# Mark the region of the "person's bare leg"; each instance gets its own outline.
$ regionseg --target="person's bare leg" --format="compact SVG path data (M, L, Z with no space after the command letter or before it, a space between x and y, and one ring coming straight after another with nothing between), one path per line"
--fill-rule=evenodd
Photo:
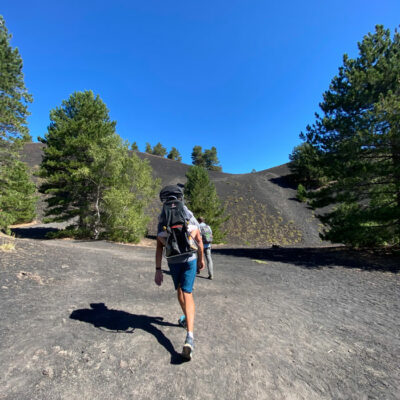
M186 316L187 330L187 334L184 346L181 354L183 358L187 360L191 360L194 346L193 341L194 340L193 335L194 324L195 306L193 297L193 293L182 292L184 300L184 311Z
M186 318L187 324L187 328L188 332L192 332L193 334L194 328L195 307L194 299L193 298L193 294L191 293L181 292L183 293L184 301L184 311Z
M185 303L185 302L183 294L181 287L178 287L177 291L177 295L179 303L186 318Z

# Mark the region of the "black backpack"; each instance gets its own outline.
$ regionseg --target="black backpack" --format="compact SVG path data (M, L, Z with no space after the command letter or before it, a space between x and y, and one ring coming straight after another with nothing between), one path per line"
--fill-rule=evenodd
M175 257L183 255L190 255L197 251L197 247L194 241L191 237L188 231L188 217L182 200L177 199L171 199L164 202L160 220L161 225L163 230L167 232L167 237L165 246L166 250L165 254L167 259L172 259Z

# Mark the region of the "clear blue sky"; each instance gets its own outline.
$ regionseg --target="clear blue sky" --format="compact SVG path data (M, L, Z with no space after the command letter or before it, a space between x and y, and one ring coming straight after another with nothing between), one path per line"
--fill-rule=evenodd
M73 92L92 89L107 104L112 119L117 121L117 131L124 139L137 142L142 152L147 141L154 145L160 141L169 151L172 146L177 147L186 163L191 163L190 155L194 145L200 145L205 149L215 146L224 172L242 173L269 168L287 162L293 147L301 143L298 136L308 123L312 123L323 94L342 62L343 53L357 56L357 43L379 23L393 31L400 22L400 0L316 0L300 1L234 0L170 1L166 0L114 1L93 0L51 1L6 0L1 3L0 11L13 38L12 45L19 48L24 62L25 83L35 99L30 108L29 124L32 137L43 136L49 123L49 110L57 106Z

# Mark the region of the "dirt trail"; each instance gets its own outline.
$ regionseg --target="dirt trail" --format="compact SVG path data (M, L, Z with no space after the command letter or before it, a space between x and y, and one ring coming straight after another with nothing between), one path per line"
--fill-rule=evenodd
M183 364L179 356L186 332L175 324L180 314L170 277L165 273L163 287L157 288L153 282L154 249L97 242L17 240L16 252L0 253L0 310L2 318L0 329L0 399L14 400L49 399L269 399L400 399L400 379L398 367L400 363L400 279L399 274L383 270L371 261L368 265L325 255L322 250L278 249L274 252L215 250L215 281L198 277L194 285L197 308L194 360Z

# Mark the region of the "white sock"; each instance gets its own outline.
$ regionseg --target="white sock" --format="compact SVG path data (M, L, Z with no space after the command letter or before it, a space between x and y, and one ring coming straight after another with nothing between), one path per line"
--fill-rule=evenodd
M194 339L193 332L189 331L188 330L187 336L188 336L193 339Z

